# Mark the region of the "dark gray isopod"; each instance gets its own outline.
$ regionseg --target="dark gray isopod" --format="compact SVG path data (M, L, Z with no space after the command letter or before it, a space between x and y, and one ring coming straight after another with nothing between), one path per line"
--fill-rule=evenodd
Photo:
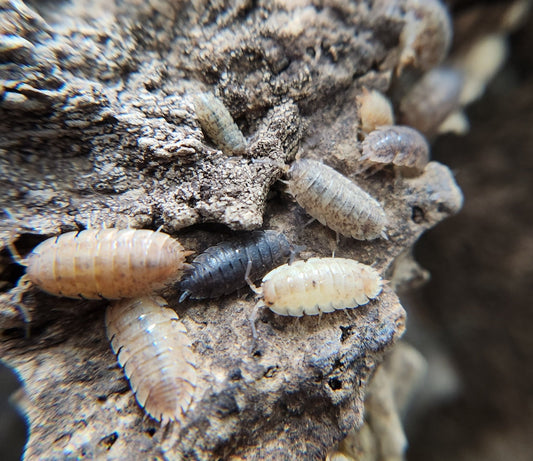
M294 250L292 246L284 234L268 231L255 231L243 238L233 241L224 242L209 248L193 260L191 264L191 269L187 270L178 287L184 292L180 298L180 302L189 297L196 299L214 298L232 293L248 284L245 279L248 262L251 262L249 278L256 281L274 268L287 262Z

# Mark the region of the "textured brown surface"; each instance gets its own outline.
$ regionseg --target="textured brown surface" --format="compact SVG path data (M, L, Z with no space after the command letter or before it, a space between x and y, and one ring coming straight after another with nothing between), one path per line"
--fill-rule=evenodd
M185 3L157 1L44 3L41 12L52 32L46 32L37 18L7 10L0 12L18 26L17 36L27 39L3 51L1 117L0 207L8 207L13 217L0 223L3 240L18 232L17 248L24 253L45 236L88 224L155 228L161 224L187 248L198 251L227 238L230 231L269 228L285 232L294 243L307 245L302 257L338 255L374 265L386 279L392 275L391 265L398 255L410 248L422 232L461 208L462 197L448 168L432 161L421 177L402 180L384 171L357 183L379 200L389 217L388 240L360 242L344 238L335 246L335 234L318 223L305 227L308 217L275 181L281 174L280 162L293 159L300 143L303 155L321 160L351 177L357 168L359 119L355 101L363 86L386 92L397 61L399 37L404 23L401 7L382 0L371 5L328 2L315 6L285 2ZM297 321L262 311L258 317L258 342L253 349L248 318L256 301L245 291L213 301L176 303L179 293L170 288L164 295L188 329L200 374L194 403L183 424L164 429L143 416L106 341L103 324L104 302L81 302L52 297L33 289L23 298L32 316L32 337L25 339L20 319L4 294L0 310L3 332L0 352L4 361L18 370L26 386L18 401L32 423L26 455L30 458L122 457L135 451L141 457L183 457L191 459L226 459L233 455L253 459L293 459L305 452L306 459L322 459L329 448L361 421L365 386L376 365L404 330L405 313L389 286L378 299L348 315L342 312ZM246 155L232 158L214 148L199 129L189 92L208 90L218 94L249 141ZM4 291L11 287L22 271L3 257Z

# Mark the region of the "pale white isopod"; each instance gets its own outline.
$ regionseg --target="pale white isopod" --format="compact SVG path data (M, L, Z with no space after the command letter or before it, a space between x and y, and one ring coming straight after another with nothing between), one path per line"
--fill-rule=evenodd
M350 259L340 258L312 258L306 261L302 260L280 266L269 273L263 279L261 288L262 302L274 312L280 315L298 316L332 312L336 310L354 308L365 304L379 295L382 290L383 282L377 271L371 267Z

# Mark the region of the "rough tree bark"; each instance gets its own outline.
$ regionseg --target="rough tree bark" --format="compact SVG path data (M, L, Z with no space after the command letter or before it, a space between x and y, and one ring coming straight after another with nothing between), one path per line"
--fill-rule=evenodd
M405 180L386 171L356 181L382 203L389 217L388 240L362 242L344 238L336 246L334 234L318 223L305 227L307 216L275 181L282 176L281 164L292 160L300 147L302 155L321 160L353 178L360 152L359 119L356 99L364 86L386 92L392 85L401 54L401 35L407 23L404 1L346 2L273 2L85 1L34 3L40 14L16 1L1 3L0 22L3 28L0 116L0 207L7 213L0 226L2 241L13 239L22 253L48 236L85 226L162 227L197 253L237 231L266 228L284 231L294 243L307 246L301 257L338 255L376 266L386 279L393 276L393 261L410 249L422 232L461 208L462 197L449 169L432 161L420 177ZM2 295L0 310L3 332L0 345L2 360L18 371L25 386L17 398L30 423L30 438L26 448L27 458L132 457L204 459L294 459L305 452L307 459L323 459L327 450L362 420L365 387L376 366L405 329L405 312L389 286L377 300L347 315L344 311L298 321L261 312L258 345L253 349L248 317L256 301L246 291L214 301L177 303L178 293L172 287L163 294L182 319L193 343L200 378L194 403L183 422L164 428L143 416L106 340L102 318L106 302L73 301L46 295L34 287L22 299L32 315L31 336L24 338L24 326L8 292L21 273L4 250L1 261ZM248 152L238 158L223 154L202 135L191 101L191 93L206 90L218 94L248 139Z

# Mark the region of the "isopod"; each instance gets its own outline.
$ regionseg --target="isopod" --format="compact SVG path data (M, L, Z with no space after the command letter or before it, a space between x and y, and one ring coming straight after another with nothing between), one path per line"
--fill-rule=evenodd
M407 0L405 5L406 15L406 22L400 38L400 45L402 50L397 71L397 75L401 74L404 68L413 68L423 71L427 71L441 63L447 55L452 40L452 24L450 16L444 4L439 0Z
M405 175L410 176L415 176L421 174L429 160L429 146L426 140L419 132L412 128L405 126L386 126L378 129L370 133L365 139L362 145L362 155L360 159L362 165L376 170L382 168L388 164L392 164Z
M122 300L113 303L106 309L106 331L114 352L129 381L138 403L150 416L164 424L182 419L192 402L196 386L197 376L191 344L187 331L175 312L169 308L163 297L145 296L139 298Z
M311 258L306 261L302 260L280 266L270 272L263 278L261 288L262 302L277 314L293 316L312 315L331 312L335 310L354 308L365 304L376 297L381 293L383 284L381 278L376 270L371 267L350 259L340 258Z
M460 106L460 96L464 80L461 72L450 68L440 67L432 70L424 75L407 93L402 99L399 106L401 123L414 127L425 135L433 135L448 116Z
M69 232L46 240L36 247L22 263L26 266L26 278L40 289L52 295L86 299L110 299L129 298L143 295L162 288L168 283L179 280L185 266L185 257L191 252L186 252L178 241L163 233L149 230L123 229L90 229L78 232Z
M243 154L246 149L246 141L241 131L234 121L228 110L220 100L211 93L198 93L193 95L193 100L196 112L196 115L205 134L223 151L230 154Z
M323 224L340 234L362 240L372 240L380 237L387 238L384 231L387 221L387 217L379 202L349 179L336 171L332 168L317 161L308 159L300 159L293 163L289 171L289 191L306 212Z
M293 248L284 234L268 230L266 231L256 231L245 237L234 241L224 242L209 248L193 260L190 268L185 273L179 286L183 291L180 302L189 296L194 299L213 298L229 294L245 286L247 282L245 278L248 262L252 263L249 275L250 280L256 280L262 277L271 269L287 261L293 252Z
M361 128L364 133L370 133L378 127L386 125L392 125L394 122L394 117L391 103L383 94L375 90L370 91L363 87L361 95L357 99L358 103L360 104L359 113L361 121Z

